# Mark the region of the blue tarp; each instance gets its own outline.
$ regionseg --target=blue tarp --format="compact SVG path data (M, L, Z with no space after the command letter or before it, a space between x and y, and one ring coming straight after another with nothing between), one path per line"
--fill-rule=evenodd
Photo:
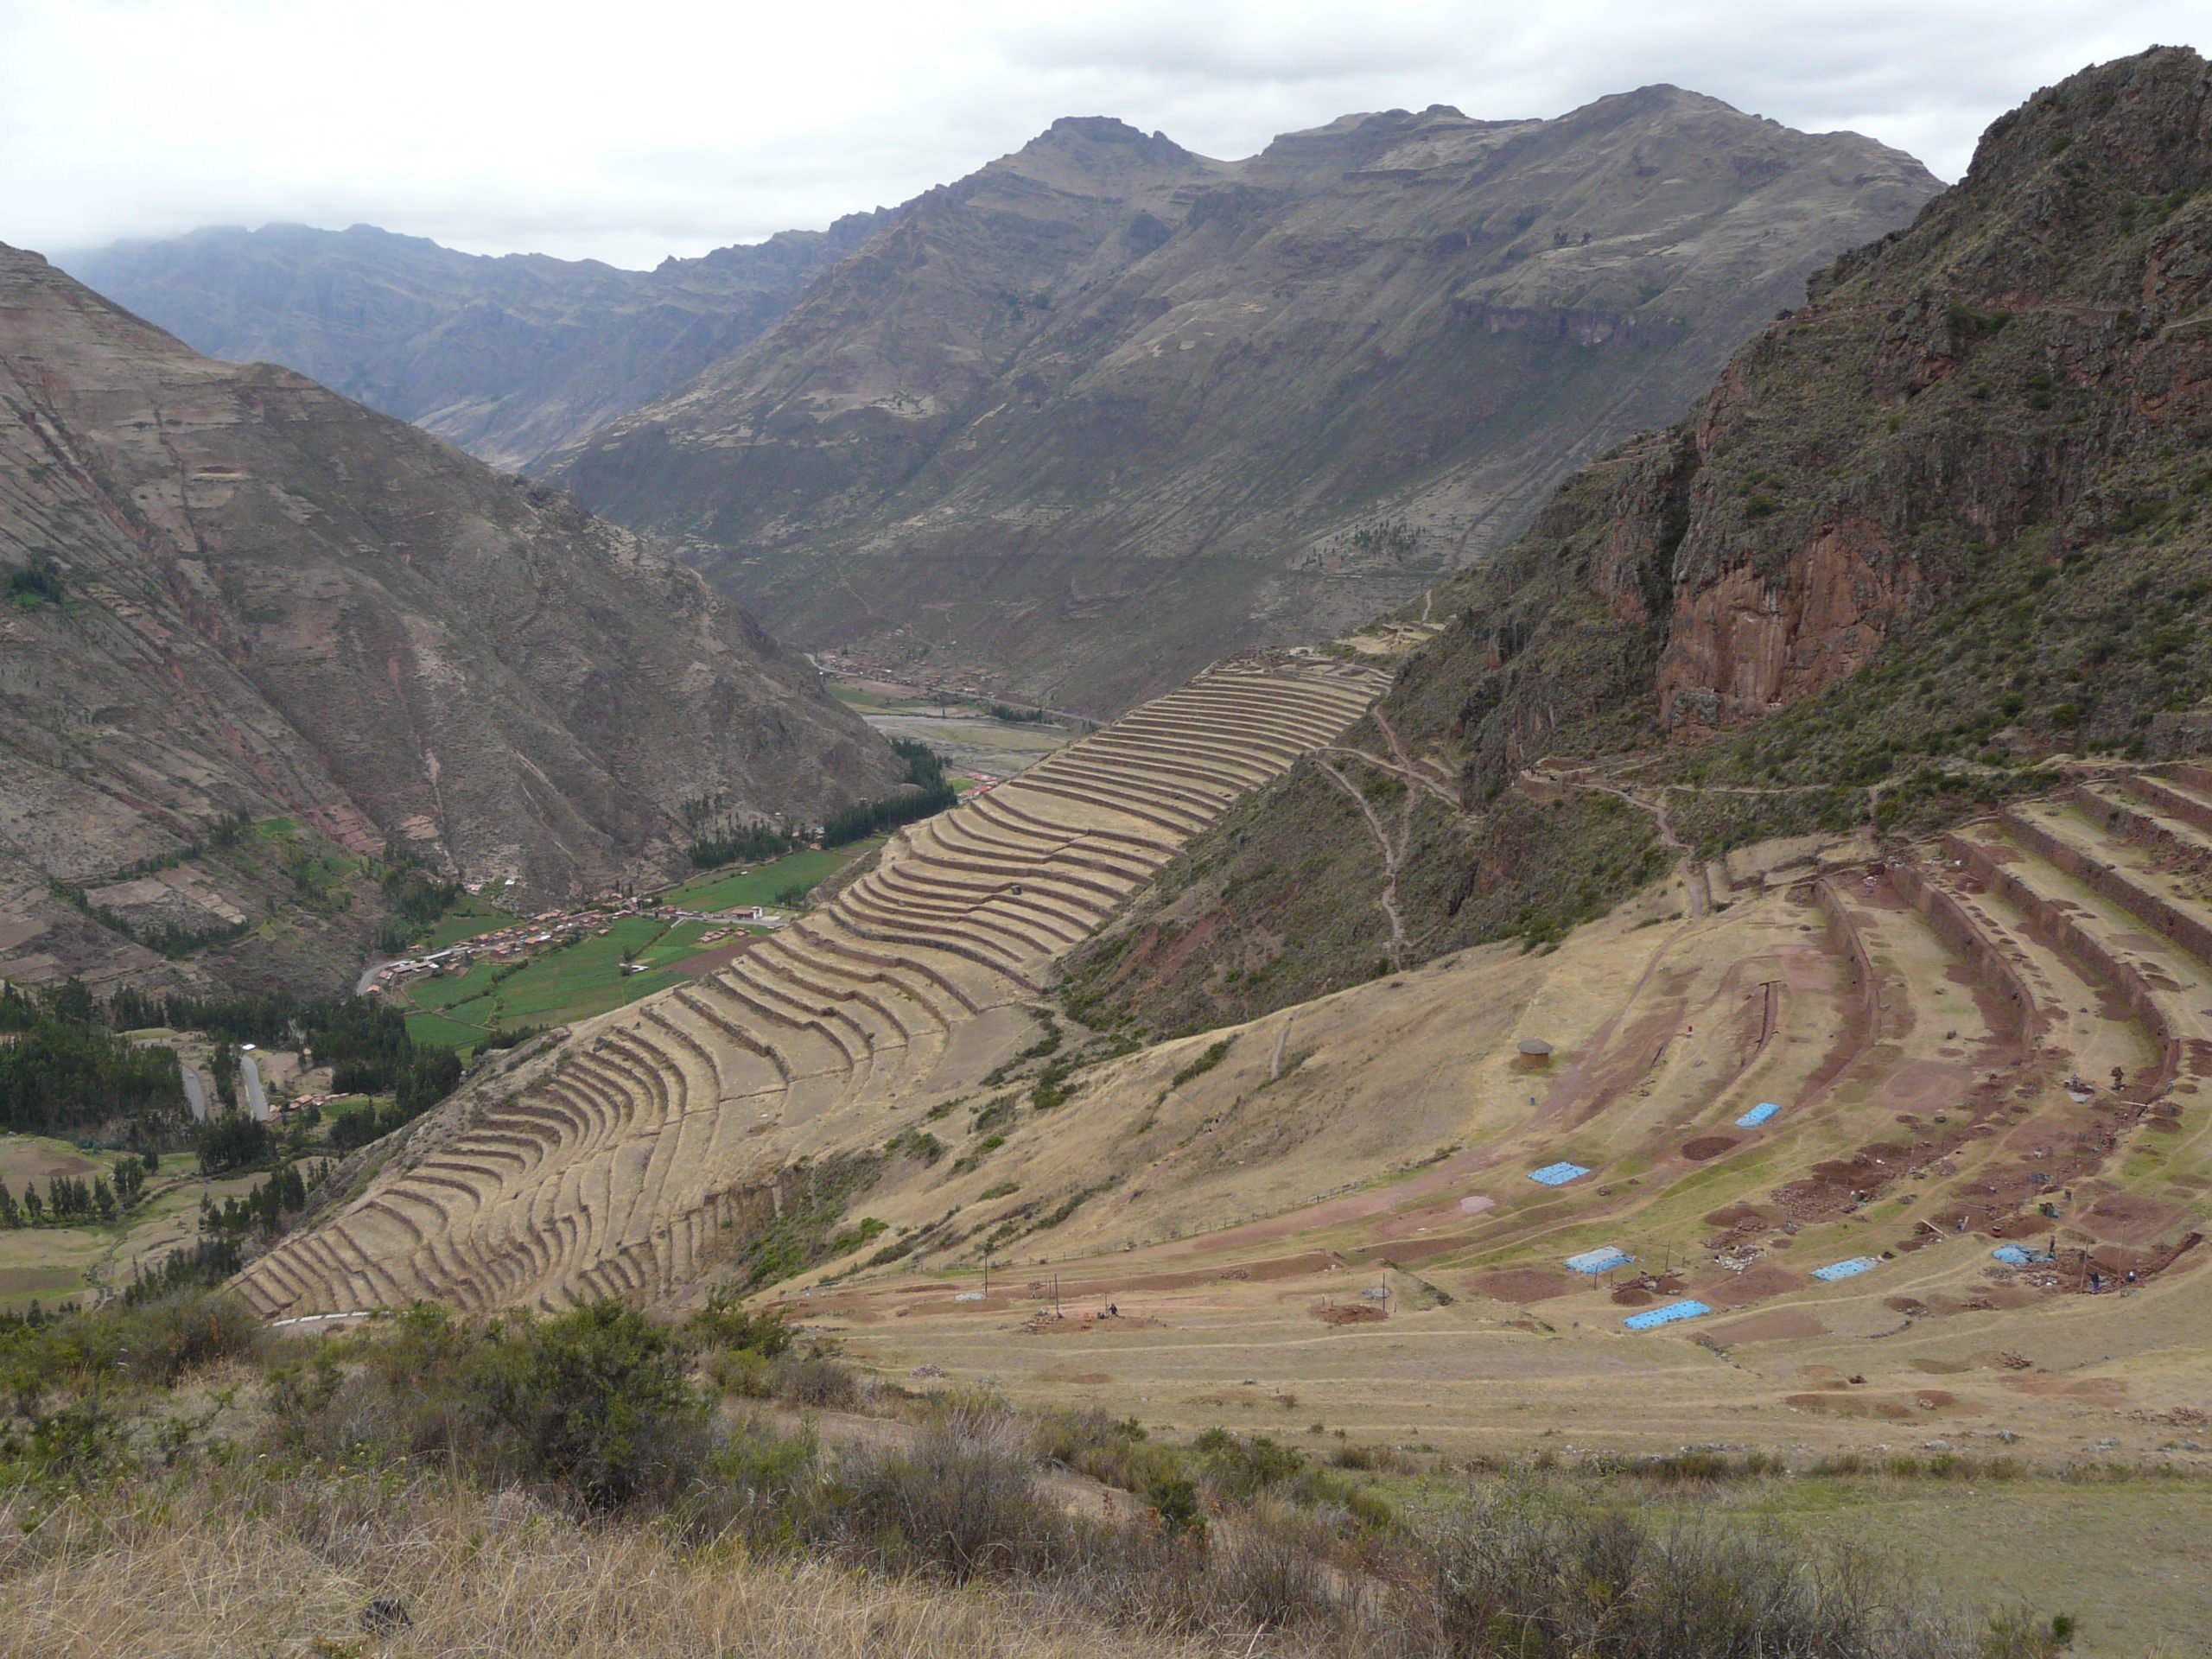
M1562 1185L1590 1173L1587 1167L1567 1161L1560 1161L1531 1172L1530 1179L1541 1184L1551 1186Z
M1635 1260L1633 1256L1616 1247L1608 1246L1566 1258L1565 1265L1576 1273L1592 1275L1605 1273L1615 1268L1630 1264Z
M1687 1300L1660 1308L1652 1309L1627 1317L1623 1323L1631 1331L1643 1331L1706 1315L1713 1312L1706 1304L1692 1300Z
M1995 1259L2014 1266L2050 1263L2056 1259L2050 1252L2032 1250L2015 1244L2006 1243L1995 1248L1992 1253Z
M1878 1258L1861 1256L1812 1270L1812 1276L1818 1280L1832 1282L1849 1278L1870 1271L1878 1265Z
M1736 1127L1751 1128L1759 1126L1776 1116L1781 1109L1778 1103L1770 1102L1759 1103L1736 1120Z

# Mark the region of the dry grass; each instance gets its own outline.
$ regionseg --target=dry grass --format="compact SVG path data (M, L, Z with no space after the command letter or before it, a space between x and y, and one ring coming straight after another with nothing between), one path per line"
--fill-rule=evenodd
M1039 1601L979 1586L958 1591L889 1581L800 1559L751 1559L732 1548L688 1548L673 1529L645 1522L581 1525L515 1491L488 1497L447 1483L359 1475L283 1483L251 1477L162 1493L134 1489L42 1512L20 1498L0 1505L0 1653L48 1659L245 1659L245 1656L408 1656L408 1659L607 1659L617 1655L674 1659L744 1654L749 1659L1085 1659L1201 1651L1175 1640L1126 1638L1055 1615ZM404 1602L411 1624L379 1638L363 1630L362 1609L382 1596Z

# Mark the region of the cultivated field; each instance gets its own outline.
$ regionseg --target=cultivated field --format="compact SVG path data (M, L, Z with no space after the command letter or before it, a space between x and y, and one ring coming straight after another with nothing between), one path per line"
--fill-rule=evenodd
M0 1230L0 1309L20 1310L35 1300L48 1308L70 1300L92 1301L126 1287L137 1273L200 1237L199 1209L203 1199L219 1204L226 1197L243 1195L259 1178L255 1174L211 1179L200 1174L193 1153L165 1155L159 1173L149 1177L139 1203L111 1222ZM11 1133L0 1137L0 1179L18 1199L33 1185L43 1192L52 1176L69 1176L88 1180L111 1173L118 1154L81 1152L70 1141Z

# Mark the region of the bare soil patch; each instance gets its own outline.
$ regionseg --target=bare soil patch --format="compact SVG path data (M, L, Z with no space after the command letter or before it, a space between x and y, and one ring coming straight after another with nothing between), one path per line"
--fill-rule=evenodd
M1726 1344L1745 1344L1768 1341L1807 1339L1828 1335L1828 1327L1809 1312L1794 1308L1770 1310L1713 1328L1710 1333L1715 1340Z
M1516 1304L1528 1304L1562 1295L1574 1288L1574 1282L1565 1272L1541 1268L1503 1268L1472 1274L1468 1282L1473 1294Z
M1740 1274L1723 1274L1716 1281L1700 1290L1700 1298L1716 1307L1729 1307L1805 1288L1808 1281L1802 1276L1770 1262L1759 1264Z

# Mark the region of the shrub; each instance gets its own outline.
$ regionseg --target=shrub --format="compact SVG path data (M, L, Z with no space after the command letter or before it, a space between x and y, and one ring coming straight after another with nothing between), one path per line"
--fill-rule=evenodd
M838 1541L893 1573L933 1567L964 1582L987 1572L1003 1573L1035 1570L1060 1553L1067 1527L1057 1507L1039 1491L1027 1454L1024 1425L993 1402L959 1401L942 1409L925 1426L912 1452L855 1451L838 1467L835 1510L824 1518Z
M670 1499L693 1483L707 1459L704 1406L685 1381L683 1351L669 1333L635 1311L607 1300L547 1320L468 1328L433 1306L419 1305L403 1314L388 1337L346 1350L324 1343L309 1357L272 1371L271 1406L283 1440L301 1450L330 1456L435 1457L472 1470L484 1478L543 1481L569 1492L588 1510L603 1510L647 1497ZM341 1357L357 1353L361 1363L348 1376Z
M1678 1517L1656 1526L1620 1510L1570 1510L1550 1506L1527 1491L1490 1490L1432 1517L1419 1531L1415 1558L1426 1583L1421 1620L1436 1650L1475 1656L1505 1652L1620 1656L1624 1659L1756 1659L1783 1653L1813 1659L1973 1659L1976 1646L1965 1632L1921 1603L1902 1597L1867 1557L1847 1551L1810 1560L1802 1545L1774 1533L1714 1530Z
M188 1374L226 1360L253 1357L262 1351L267 1340L263 1327L250 1310L234 1298L211 1291L191 1291L132 1306L114 1321L115 1337L124 1363L136 1379L156 1386L168 1387Z
M1033 1444L1037 1459L1042 1463L1065 1468L1104 1484L1149 1496L1163 1479L1179 1478L1180 1456L1173 1449L1150 1443L1144 1429L1134 1416L1116 1420L1096 1406L1048 1411L1035 1420Z
M790 1404L809 1408L841 1409L849 1408L859 1396L859 1381L850 1367L834 1358L819 1353L804 1357L790 1356L777 1363L770 1374L770 1392Z
M481 1382L490 1410L519 1433L531 1471L569 1486L594 1508L613 1507L679 1476L688 1465L681 1443L702 1415L683 1376L680 1353L664 1332L636 1311L609 1299L542 1324L529 1325L513 1342L492 1348Z
M1225 1058L1235 1039L1230 1038L1215 1042L1174 1073L1171 1080L1171 1087L1178 1088L1218 1066Z
M774 1359L790 1351L794 1337L782 1309L768 1309L748 1312L728 1287L713 1291L706 1307L691 1317L685 1328L688 1335L702 1347L751 1351L765 1359Z

